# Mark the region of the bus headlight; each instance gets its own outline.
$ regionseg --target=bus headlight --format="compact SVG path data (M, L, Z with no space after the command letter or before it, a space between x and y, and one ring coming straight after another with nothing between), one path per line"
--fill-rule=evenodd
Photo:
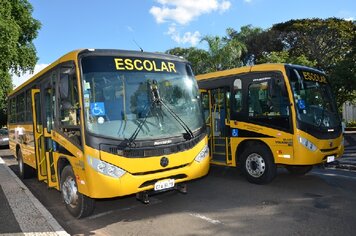
M195 161L200 162L204 160L209 154L209 149L208 145L205 145L204 147L195 158Z
M301 143L304 146L311 151L316 151L317 149L317 148L312 142L307 139L300 136L298 136L298 140L300 144Z
M90 166L96 171L108 176L116 178L120 178L122 176L126 173L126 171L120 168L103 161L100 160L96 158L90 157L92 156L87 156L87 161Z

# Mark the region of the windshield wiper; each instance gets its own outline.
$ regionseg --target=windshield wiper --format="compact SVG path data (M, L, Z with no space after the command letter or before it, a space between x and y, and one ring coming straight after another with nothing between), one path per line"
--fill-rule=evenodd
M149 86L148 86L151 92L152 101L151 104L147 105L144 109L146 112L144 118L138 125L136 129L133 133L129 139L127 139L128 143L126 144L130 147L135 147L134 142L142 128L144 124L145 124L149 114L151 113L152 107L160 105L163 105L168 111L171 115L183 128L183 129L187 132L183 134L184 139L187 140L194 138L194 134L186 123L169 107L165 103L160 96L158 88L157 81L153 79L153 82L147 81Z
M126 146L133 147L135 146L134 142L142 128L144 124L145 124L149 114L151 113L152 107L158 104L158 100L155 98L150 81L148 80L147 82L148 86L151 91L152 95L152 100L151 104L147 104L144 108L145 113L144 118L138 125L137 127L129 139L127 139L128 142Z
M193 133L187 124L170 108L163 100L160 96L158 88L157 81L155 80L153 80L153 84L151 84L150 89L151 89L154 100L156 103L161 104L166 108L171 115L182 127L182 128L187 132L183 134L183 137L186 139L184 140L189 140L195 137Z

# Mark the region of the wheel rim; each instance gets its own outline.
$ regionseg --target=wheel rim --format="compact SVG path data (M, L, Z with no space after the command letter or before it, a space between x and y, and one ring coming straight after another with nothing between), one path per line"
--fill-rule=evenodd
M246 169L249 175L250 175L256 178L260 177L264 174L265 170L266 167L265 162L262 156L256 153L253 153L249 155L246 160Z
M70 176L69 175L63 183L62 188L62 195L65 202L65 203L73 208L75 208L78 204L78 194L76 184L74 179Z

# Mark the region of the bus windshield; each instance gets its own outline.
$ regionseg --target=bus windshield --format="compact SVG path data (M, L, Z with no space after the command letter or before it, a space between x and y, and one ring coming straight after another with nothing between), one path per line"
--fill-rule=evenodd
M323 128L332 129L337 127L340 125L340 121L337 110L336 105L332 96L331 88L324 74L309 71L305 71L294 69L290 69L290 80L297 111L297 117L300 122L319 128Z
M189 64L182 62L148 58L126 58L107 56L92 56L82 58L84 104L86 129L93 134L118 139L130 139L140 126L139 131L135 136L135 140L162 139L170 137L181 136L186 132L185 128L172 113L178 116L193 133L203 126L203 120L197 85ZM165 106L155 103L152 88L153 83L157 90L155 96L159 96Z

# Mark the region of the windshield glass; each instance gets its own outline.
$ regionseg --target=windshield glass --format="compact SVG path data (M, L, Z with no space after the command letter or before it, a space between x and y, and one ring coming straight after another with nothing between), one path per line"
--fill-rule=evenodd
M324 74L308 71L304 71L295 69L291 69L290 74L290 80L296 106L298 121L321 128L334 128L339 126L340 122L335 103L332 96L331 88Z
M190 67L187 63L148 58L130 58L102 56L91 56L82 58L83 78L83 90L86 128L91 132L98 135L119 139L131 139L138 126L142 125L135 140L160 139L176 136L182 136L186 131L182 125L177 121L167 108L169 108L194 132L203 126L203 121L197 85ZM153 84L157 89L159 96L167 107L155 103L152 88Z

